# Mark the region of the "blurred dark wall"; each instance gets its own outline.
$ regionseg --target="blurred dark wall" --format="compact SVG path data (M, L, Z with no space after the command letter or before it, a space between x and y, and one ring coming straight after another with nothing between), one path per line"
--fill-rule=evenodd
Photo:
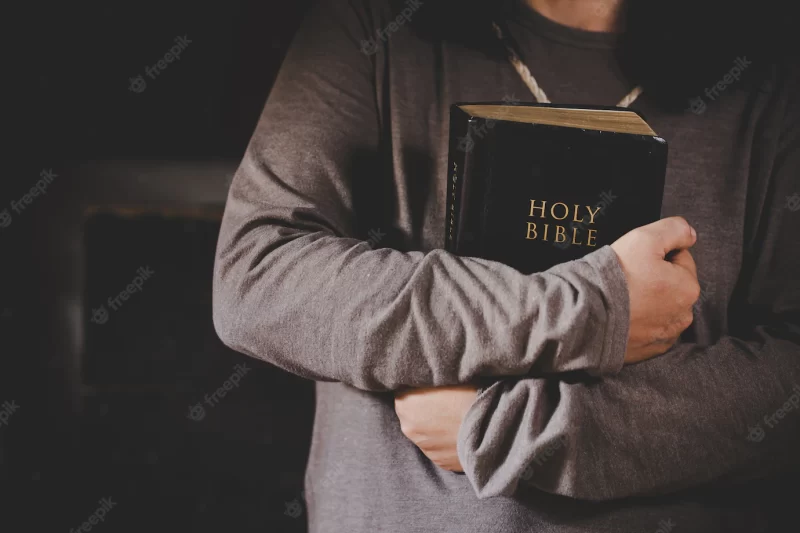
M189 213L221 211L229 185L290 40L310 0L90 1L23 4L3 17L16 40L5 50L16 59L4 68L4 88L21 89L22 96L5 99L9 111L22 111L24 124L11 130L12 142L4 145L5 170L0 180L0 408L12 406L0 427L0 531L70 531L96 510L98 499L111 497L117 504L97 531L304 531L305 517L301 489L311 412L311 384L220 347L210 328L210 239L179 238L167 223L162 231L145 230L147 213L172 210L186 227L206 226ZM122 330L99 341L90 319L92 307L122 279L150 260L150 253L169 251L160 238L172 239L194 259L184 278L174 272L168 287L151 286L114 318ZM203 421L187 421L187 407L227 379L233 367L246 361L254 368L224 403ZM125 226L126 238L146 240L131 257L112 237L122 227L103 218L87 224L89 207L118 213L121 206L141 215ZM12 209L46 175L46 188L18 213ZM108 371L88 371L90 361L108 362L127 356ZM776 499L776 505L789 510L796 493L785 489ZM91 240L89 228L108 224L108 234ZM135 370L134 362L160 372L158 380ZM177 40L182 42L179 59L164 59ZM151 314L160 315L167 307L167 322L147 322ZM191 297L175 298L175 289L191 290ZM146 73L165 60L154 79ZM160 356L165 367L152 368Z
M18 103L26 112L26 128L19 138L33 150L9 154L14 162L0 183L0 404L17 406L0 429L0 531L71 530L88 518L104 496L119 502L98 530L209 531L303 531L302 477L312 414L312 384L226 349L215 337L210 320L210 290L213 243L230 180L242 155L291 38L310 2L240 1L90 2L27 6L28 38L23 69L14 78L30 98ZM142 293L140 312L115 316L123 329L98 344L91 320L92 297L147 262L147 254L156 253L169 265L169 238L194 261L170 283ZM227 402L202 422L187 420L187 402L225 381L237 363L253 369ZM203 227L204 239L153 227L148 212L173 211L178 227ZM165 369L156 380L147 374L126 375L136 357L154 366L162 357ZM193 291L177 301L166 323L156 328L147 320L166 306L165 297ZM87 360L121 355L129 359L105 366L117 370L87 375ZM139 213L124 226L91 218L89 211ZM133 255L124 253L126 239L142 240ZM163 67L152 79L144 69L157 67L160 59ZM108 225L102 238L90 238L99 226ZM181 58L164 59L174 46ZM99 268L104 259L119 259L111 266ZM30 195L39 182L42 191Z
M59 151L68 157L152 156L163 157L240 157L290 40L310 1L304 0L289 2L241 0L223 1L146 0L142 2L96 1L72 3L46 8L51 25L42 29L41 37L52 44L42 49L46 68L38 69L39 85L45 96L41 104L48 106L49 131ZM177 43L179 58L157 65ZM144 87L132 87L131 80L141 77Z

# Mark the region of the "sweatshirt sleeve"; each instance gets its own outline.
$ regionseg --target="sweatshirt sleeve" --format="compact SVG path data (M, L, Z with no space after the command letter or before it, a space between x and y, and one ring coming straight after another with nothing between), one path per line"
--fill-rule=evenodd
M528 379L499 381L482 392L464 419L459 435L458 450L462 465L479 496L512 495L521 483L552 493L590 500L605 500L673 491L710 482L738 482L775 476L800 467L800 328L800 196L800 121L796 99L786 112L788 126L781 134L768 183L747 199L751 205L759 205L761 213L745 244L744 296L735 309L729 334L712 345L681 343L662 356L625 369L598 382L573 382Z
M378 159L387 149L377 103L375 63L385 61L383 45L371 50L368 41L375 31L367 1L359 10L343 0L320 2L307 18L291 46L230 189L219 238L214 273L213 316L218 335L229 347L309 379L342 382L364 390L393 390L403 386L436 386L469 382L479 376L505 376L577 370L600 374L616 373L622 366L628 332L627 289L614 251L605 246L585 258L539 274L526 275L496 262L454 256L442 250L403 252L367 243L354 205L364 183L389 170ZM623 299L626 305L611 308L612 299Z

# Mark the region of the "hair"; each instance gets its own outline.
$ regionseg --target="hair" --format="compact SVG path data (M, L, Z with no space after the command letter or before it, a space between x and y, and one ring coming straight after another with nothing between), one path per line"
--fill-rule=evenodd
M642 85L647 94L666 110L683 111L689 99L702 93L705 87L713 85L729 71L738 57L745 57L754 65L743 74L742 83L757 83L775 62L787 56L790 18L779 11L779 3L771 3L767 0L731 2L724 0L623 0L622 13L625 23L618 50L618 59L621 70L632 82ZM426 0L423 8L415 15L412 26L423 39L450 41L492 56L505 57L505 51L491 31L490 21L506 12L509 2L523 0Z

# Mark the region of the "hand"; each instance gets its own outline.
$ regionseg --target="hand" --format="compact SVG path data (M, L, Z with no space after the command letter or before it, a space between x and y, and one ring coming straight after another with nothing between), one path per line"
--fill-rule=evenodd
M457 436L463 418L477 396L477 389L473 386L452 386L439 388L413 389L397 393L395 400L395 409L404 435L416 445L433 463L444 469L457 472L463 471L457 455Z
M630 300L630 327L625 362L630 363L641 361L666 352L678 339L680 335L693 321L693 306L699 297L700 292L695 263L688 249L696 243L696 232L683 217L670 217L635 229L626 234L611 245L618 257L627 280ZM669 253L674 250L679 250L674 255Z

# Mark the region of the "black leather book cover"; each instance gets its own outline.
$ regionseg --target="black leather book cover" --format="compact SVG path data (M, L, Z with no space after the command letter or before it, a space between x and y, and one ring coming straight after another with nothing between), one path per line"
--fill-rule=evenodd
M452 253L502 262L526 274L543 271L559 263L576 259L614 241L632 229L660 219L667 158L667 143L661 137L470 117L455 103L451 108L445 248Z

